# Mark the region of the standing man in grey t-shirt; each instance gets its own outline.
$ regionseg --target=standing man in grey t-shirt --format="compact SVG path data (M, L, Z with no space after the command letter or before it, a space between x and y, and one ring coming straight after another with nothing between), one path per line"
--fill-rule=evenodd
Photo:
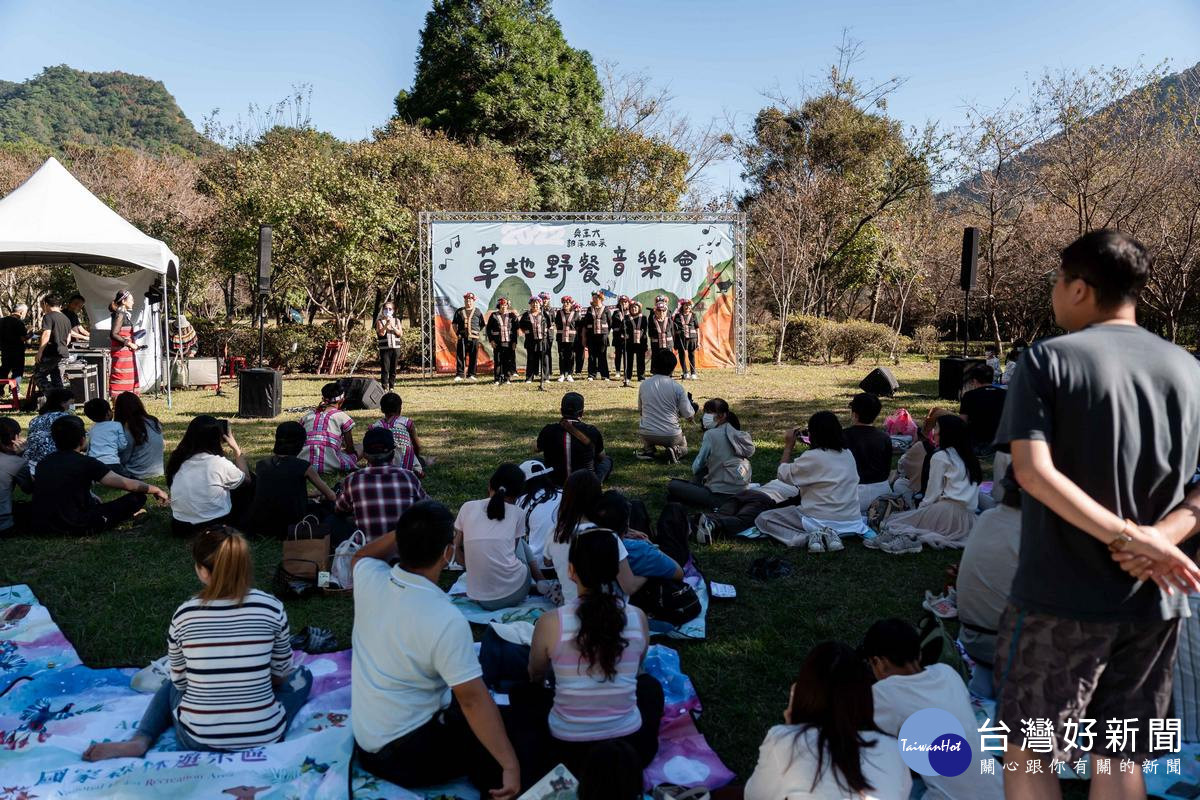
M1125 234L1101 229L1082 236L1064 250L1052 294L1055 319L1070 334L1041 342L1026 351L1012 383L997 434L996 447L1011 451L1013 469L1024 493L1019 561L996 645L997 721L1009 727L1004 791L1009 798L1058 798L1059 788L1054 770L1028 771L1029 761L1074 760L1087 744L1094 758L1153 760L1148 721L1167 717L1180 616L1187 616L1183 591L1199 587L1197 565L1175 545L1196 531L1200 516L1200 495L1185 496L1185 486L1196 470L1200 445L1200 366L1187 352L1136 325L1136 299L1150 272L1150 259L1143 246ZM1145 797L1141 765L1130 773L1110 761L1110 771L1090 770L1092 797ZM1054 729L1052 753L1021 749L1028 720L1049 719ZM1131 721L1136 731L1115 741L1106 734L1108 720Z
M660 349L653 354L651 368L652 376L640 385L638 395L639 425L638 434L643 444L642 449L635 452L636 457L643 460L653 459L656 445L665 448L672 463L681 459L687 453L687 442L680 425L681 419L692 419L697 408L681 385L671 378L677 362L675 355L668 349Z

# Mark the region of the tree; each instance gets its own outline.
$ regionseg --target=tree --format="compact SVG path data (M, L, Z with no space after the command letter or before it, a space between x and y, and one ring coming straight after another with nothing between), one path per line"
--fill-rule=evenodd
M585 193L587 182L583 160L598 141L601 127L601 88L589 53L569 47L550 9L549 0L436 0L423 28L413 88L399 93L395 102L397 117L404 122L438 130L464 141L495 141L510 148L520 164L535 177L541 194L540 205L545 210L567 210Z
M600 141L585 160L585 170L589 181L578 205L589 210L619 212L673 211L687 188L688 156L671 145L631 130L607 130L602 135Z

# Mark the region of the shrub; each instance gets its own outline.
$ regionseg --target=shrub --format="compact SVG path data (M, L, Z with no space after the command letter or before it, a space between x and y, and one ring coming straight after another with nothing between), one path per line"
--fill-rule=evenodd
M855 363L859 357L867 353L880 353L888 350L894 333L889 326L860 320L850 320L845 323L831 323L829 353L841 356L847 365Z
M791 361L814 361L820 358L830 359L828 348L832 323L828 320L806 315L792 315L788 320L788 327L785 335L783 353L785 359Z
M747 356L749 363L773 363L775 356L775 351L779 328L778 321L770 320L765 322L750 324L748 329Z
M914 352L923 355L926 361L931 361L933 356L938 350L940 342L940 331L934 325L925 325L917 328L914 332L908 352Z

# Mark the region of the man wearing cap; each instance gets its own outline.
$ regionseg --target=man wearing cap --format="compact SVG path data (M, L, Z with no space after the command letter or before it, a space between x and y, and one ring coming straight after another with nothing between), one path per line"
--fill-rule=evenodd
M638 382L644 380L647 331L647 318L642 314L641 304L632 300L623 321L625 355L624 359L625 367L623 386L628 387L633 375L633 368L635 359L637 366L636 370Z
M607 351L612 323L611 313L604 305L604 292L597 291L592 294L591 304L584 317L584 326L586 334L588 353L588 380L592 381L599 375L604 381L609 379L608 355Z
M647 323L649 343L652 363L656 354L663 350L671 351L674 343L674 331L673 322L669 314L666 300L657 301Z
M584 397L576 392L568 392L563 396L560 407L562 416L560 421L546 425L538 435L537 450L543 454L546 465L553 469L555 485L562 486L572 472L583 469L594 472L601 481L605 480L612 471L612 459L604 451L603 437L598 429L581 421L584 405Z
M559 357L559 382L574 382L573 375L576 369L574 357L576 340L578 332L579 313L572 297L568 295L563 297L561 308L555 312L554 318Z
M685 298L680 300L678 308L673 317L675 347L679 354L678 358L683 380L689 379L696 380L697 376L695 365L695 354L698 344L698 321L694 313L691 300Z
M356 528L363 531L368 541L372 541L391 531L396 521L407 508L427 497L419 479L413 472L393 464L395 443L391 431L383 428L372 428L366 432L363 442L363 453L368 466L349 474L343 482L335 506L337 512L352 516Z
M526 366L526 382L531 382L536 379L540 380L539 390L545 391L545 383L548 377L551 340L551 331L541 307L541 300L537 296L529 298L529 311L522 315L519 326L525 334Z
M470 292L463 295L464 305L455 312L452 323L453 329L457 337L456 352L456 382L465 379L476 380L477 353L480 334L485 324L483 314L475 305L476 297L474 293Z
M620 375L622 371L622 367L625 348L624 327L624 320L628 313L630 298L626 295L621 295L618 299L617 308L612 311L612 343L614 352L613 359L614 372Z
M517 315L510 309L507 297L502 297L498 299L497 308L488 316L486 324L487 335L493 349L494 381L496 385L509 382L515 373L515 343L517 336Z

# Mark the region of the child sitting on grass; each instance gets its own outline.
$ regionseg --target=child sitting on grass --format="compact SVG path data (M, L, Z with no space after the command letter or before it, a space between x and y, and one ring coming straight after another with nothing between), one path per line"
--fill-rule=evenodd
M393 463L411 471L421 477L424 476L425 460L420 457L421 448L420 441L416 434L413 420L401 414L402 406L402 398L394 392L389 392L381 398L380 409L384 416L369 427L374 428L384 428L391 432L395 441L395 455Z
M88 455L98 460L111 470L125 477L132 477L123 465L125 455L129 449L129 440L122 424L114 421L112 411L108 401L100 398L93 398L84 404L84 414L95 423L89 431Z

